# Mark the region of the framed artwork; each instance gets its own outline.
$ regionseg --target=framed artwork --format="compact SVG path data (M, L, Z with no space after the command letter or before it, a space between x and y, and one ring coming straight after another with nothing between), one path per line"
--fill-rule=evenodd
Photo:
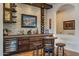
M63 29L66 30L75 30L75 20L70 20L68 21L64 21L63 24Z
M21 16L22 20L21 18L22 21L21 26L27 28L33 28L37 27L37 16L30 15L22 14Z

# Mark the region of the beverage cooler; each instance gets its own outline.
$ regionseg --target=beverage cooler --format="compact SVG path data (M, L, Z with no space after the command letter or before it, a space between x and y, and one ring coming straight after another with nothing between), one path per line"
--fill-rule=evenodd
M17 38L7 38L9 39L4 39L4 55L10 55L14 53L17 53Z

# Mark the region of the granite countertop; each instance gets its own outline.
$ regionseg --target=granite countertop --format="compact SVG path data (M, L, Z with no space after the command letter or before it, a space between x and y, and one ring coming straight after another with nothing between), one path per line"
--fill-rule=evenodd
M32 34L30 35L12 35L4 36L4 38L13 38L24 37L42 37L52 35L54 34ZM53 36L52 38L54 38ZM50 36L50 38L51 38L51 37Z
M57 37L44 37L44 39L57 39Z

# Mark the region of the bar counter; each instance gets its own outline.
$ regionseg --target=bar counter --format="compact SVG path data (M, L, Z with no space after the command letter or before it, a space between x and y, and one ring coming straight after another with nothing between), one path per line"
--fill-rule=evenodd
M10 35L4 36L5 40L7 38L13 38L24 37L42 37L52 35L54 34L32 34L30 35Z
M43 39L47 39L51 40L51 39L54 41L56 41L54 39L57 39L57 37L53 37L53 34L35 34L31 35L10 35L2 37L4 38L4 55L11 55L22 52L27 51L33 50L34 48L33 44L37 42L40 43L41 43L40 49L41 47L42 49L43 43ZM53 45L54 43L53 41Z

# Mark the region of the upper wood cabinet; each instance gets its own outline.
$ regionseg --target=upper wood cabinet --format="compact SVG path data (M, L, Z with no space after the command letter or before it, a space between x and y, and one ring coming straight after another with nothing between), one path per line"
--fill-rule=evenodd
M14 3L4 3L3 6L3 15L4 23L15 23L16 22L15 19L16 18L14 14L16 12L15 7L16 7Z

